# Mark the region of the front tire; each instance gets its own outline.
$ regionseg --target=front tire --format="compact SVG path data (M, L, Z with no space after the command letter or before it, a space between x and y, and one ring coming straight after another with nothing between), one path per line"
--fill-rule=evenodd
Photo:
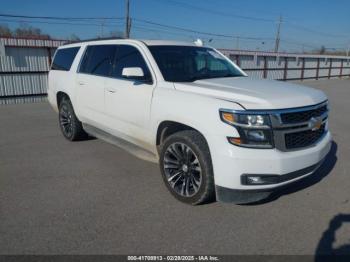
M65 138L71 141L75 141L84 140L88 138L88 137L87 133L83 130L82 124L78 119L75 114L73 107L69 99L64 97L59 106L59 124L62 132Z
M196 205L209 202L215 199L215 190L212 163L208 145L204 137L198 132L191 130L187 130L178 132L165 139L160 151L160 167L163 179L168 189L172 194L176 198L182 202L193 205Z

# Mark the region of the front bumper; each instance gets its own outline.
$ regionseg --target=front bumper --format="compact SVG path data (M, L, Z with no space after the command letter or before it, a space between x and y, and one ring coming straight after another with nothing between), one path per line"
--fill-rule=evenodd
M261 200L265 199L271 195L276 189L280 189L284 186L288 185L293 182L300 180L297 178L302 178L312 174L321 166L324 161L324 159L315 165L299 170L286 174L279 176L279 180L284 181L288 181L289 183L281 185L280 183L274 183L276 184L280 184L278 187L271 189L263 189L243 190L239 190L231 189L219 186L216 185L216 197L218 201L223 202L230 203L243 204L257 202Z
M270 192L275 189L301 179L313 173L325 158L331 148L332 137L329 131L323 138L323 139L313 146L302 150L287 152L283 152L276 149L252 149L239 147L228 144L222 137L216 136L210 137L209 145L211 153L213 165L215 183L217 188L217 192L229 190L246 191L252 193L257 191L264 192ZM280 176L276 183L265 185L245 185L242 182L242 177L245 174L270 175L275 175ZM219 194L217 199L221 200Z

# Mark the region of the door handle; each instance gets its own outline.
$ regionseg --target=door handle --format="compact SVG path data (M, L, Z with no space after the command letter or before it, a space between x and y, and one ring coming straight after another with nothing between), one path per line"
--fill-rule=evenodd
M108 89L106 90L110 93L116 93L116 90L112 89Z
M85 85L85 82L80 81L77 83L81 86Z

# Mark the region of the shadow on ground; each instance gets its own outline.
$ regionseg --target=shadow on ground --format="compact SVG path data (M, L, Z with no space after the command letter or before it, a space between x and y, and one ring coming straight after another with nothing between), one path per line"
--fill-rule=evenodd
M336 240L336 232L346 223L350 223L350 214L339 214L330 221L328 229L324 232L318 244L316 251L316 255L315 260L316 262L333 261L350 261L350 243L341 246L337 248L333 248L333 245Z

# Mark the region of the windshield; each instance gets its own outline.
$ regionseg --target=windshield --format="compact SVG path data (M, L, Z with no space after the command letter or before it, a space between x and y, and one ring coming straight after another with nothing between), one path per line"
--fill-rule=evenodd
M239 77L244 75L237 69L224 57L211 48L188 46L149 46L149 48L158 65L163 76L166 81L175 82L190 82L202 79L229 77Z

